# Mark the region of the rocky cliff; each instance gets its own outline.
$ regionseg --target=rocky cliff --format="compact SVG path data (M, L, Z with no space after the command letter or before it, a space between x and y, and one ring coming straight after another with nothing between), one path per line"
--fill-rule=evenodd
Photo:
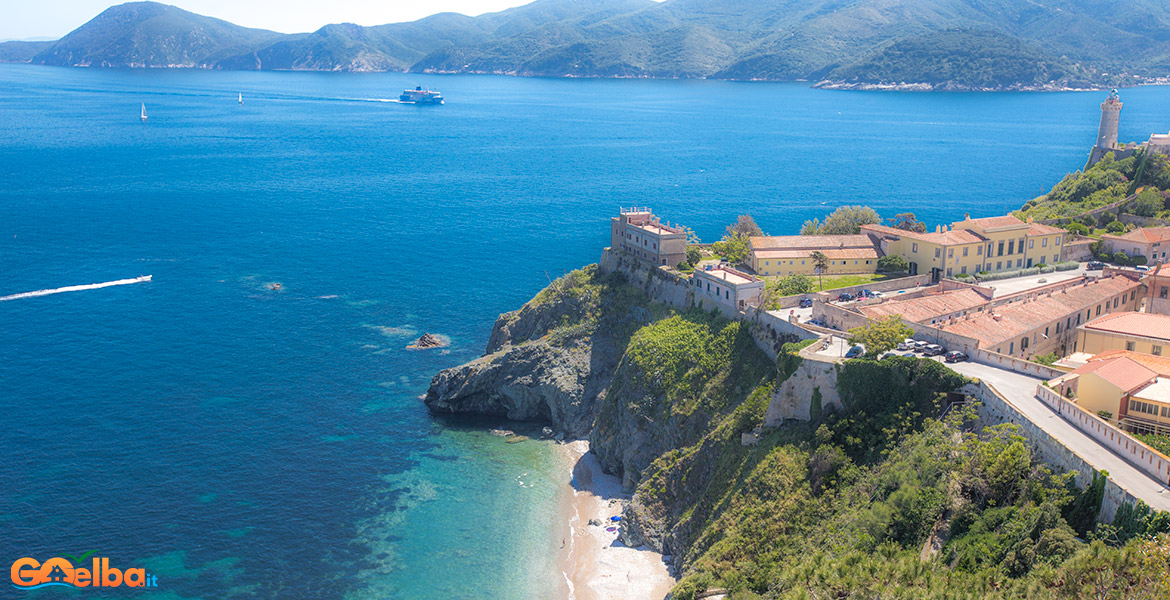
M511 419L546 421L568 437L589 439L605 470L621 476L626 487L636 486L642 470L665 451L697 442L714 422L730 412L774 373L770 361L755 345L746 325L698 310L677 310L651 302L645 290L632 284L620 271L602 275L594 265L562 277L518 310L499 316L483 357L437 374L424 400L431 410L503 416Z
M739 598L878 597L954 598L953 589L974 589L980 598L1075 598L1103 572L1115 573L1109 598L1158 597L1170 562L1126 563L1124 556L1150 555L1141 537L1170 531L1170 518L1129 507L1127 520L1114 520L1114 545L1134 537L1124 549L1110 549L1077 541L1091 537L1102 498L1092 487L1078 492L1034 458L1024 438L1008 425L972 433L973 409L958 409L944 421L935 420L947 395L968 382L938 361L906 357L836 362L819 360L808 341L782 343L773 362L753 337L750 325L698 310L652 303L647 293L662 280L587 267L559 279L517 311L500 316L483 357L435 376L425 400L437 412L471 412L547 422L568 436L589 439L605 470L618 475L635 493L623 512L621 539L629 546L645 545L670 557L681 580L671 595L678 600L705 597L711 589L727 589Z

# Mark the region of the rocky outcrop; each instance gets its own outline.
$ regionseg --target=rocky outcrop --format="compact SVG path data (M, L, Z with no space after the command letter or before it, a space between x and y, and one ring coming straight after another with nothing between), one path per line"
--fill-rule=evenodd
M592 344L578 343L568 347L553 347L546 343L536 342L515 346L510 346L461 366L441 371L433 380L424 402L432 410L440 412L458 412L500 416L515 420L548 422L568 436L585 437L591 431L594 420L593 402L602 383L593 376Z
M837 380L837 367L836 362L828 359L805 358L797 370L786 380L775 388L764 419L764 426L769 427L781 426L786 420L808 421L819 416L821 411L832 408L839 408L843 406L836 386Z

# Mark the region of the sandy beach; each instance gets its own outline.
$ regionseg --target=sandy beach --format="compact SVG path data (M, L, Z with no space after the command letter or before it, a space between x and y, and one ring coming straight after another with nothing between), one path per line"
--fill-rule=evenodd
M585 440L560 445L572 478L561 500L562 540L557 561L564 579L558 596L572 600L663 600L675 584L661 555L647 548L630 548L618 540L617 523L610 521L611 517L620 515L629 495L622 492L619 478L604 474L596 457L588 452L589 446ZM601 522L601 526L588 524L591 519Z

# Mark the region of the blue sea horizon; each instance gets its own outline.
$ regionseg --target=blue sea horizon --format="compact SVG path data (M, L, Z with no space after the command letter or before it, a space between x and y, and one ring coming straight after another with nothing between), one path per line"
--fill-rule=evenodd
M540 598L559 577L550 552L563 468L548 442L507 443L486 431L500 420L431 417L420 399L434 373L480 356L498 314L517 308L560 274L597 260L619 206L645 205L713 242L739 214L750 213L769 234L789 234L842 204L869 204L886 217L911 211L929 225L1013 211L1083 165L1095 137L1102 93L906 93L822 91L799 84L634 80L528 79L496 76L77 69L0 64L0 296L151 275L153 281L0 302L0 410L10 419L0 446L0 559L78 555L90 550L158 575L158 594L173 598ZM1139 141L1170 128L1170 87L1122 89L1121 139ZM391 102L416 83L440 90L448 104L428 108ZM411 352L404 347L425 331L451 337L446 349Z

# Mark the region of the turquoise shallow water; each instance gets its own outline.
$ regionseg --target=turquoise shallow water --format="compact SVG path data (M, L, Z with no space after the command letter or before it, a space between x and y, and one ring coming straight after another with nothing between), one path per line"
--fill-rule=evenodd
M0 302L0 411L6 418L0 448L0 561L98 550L115 562L145 565L159 574L161 598L543 598L553 575L548 543L555 507L556 457L538 441L511 445L484 432L485 421L434 421L418 400L434 371L480 355L496 314L517 307L559 273L596 260L618 205L645 205L713 240L737 214L750 211L767 231L784 234L841 203L865 203L888 215L910 209L929 223L1004 213L1080 165L1095 136L1099 94L902 94L823 92L797 85L712 82L598 81L357 74L104 71L0 65L0 295L151 274L154 282ZM1122 138L1135 139L1170 127L1170 89L1123 90ZM450 104L428 109L384 102L415 82L438 87ZM402 347L423 330L448 335L454 343L444 352L411 352ZM137 120L144 101L151 120Z

